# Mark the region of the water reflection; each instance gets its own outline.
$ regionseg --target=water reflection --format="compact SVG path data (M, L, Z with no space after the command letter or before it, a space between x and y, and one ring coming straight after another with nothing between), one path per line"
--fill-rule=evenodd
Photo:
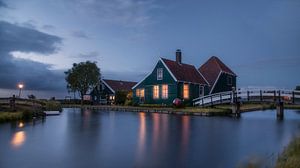
M26 133L23 131L20 131L16 132L13 136L13 137L11 141L11 145L16 148L18 148L23 145L26 139Z
M139 113L139 125L138 140L137 155L138 157L142 155L144 153L146 140L146 114L144 113ZM138 159L139 161L139 158Z
M20 128L24 127L24 123L21 121L20 123L19 121L18 127Z

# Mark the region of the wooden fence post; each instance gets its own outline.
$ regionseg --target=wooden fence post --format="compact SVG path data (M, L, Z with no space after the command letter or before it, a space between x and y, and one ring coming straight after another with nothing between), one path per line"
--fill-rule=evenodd
M295 92L293 90L292 95L292 103L295 104Z
M250 99L250 93L251 92L247 91L247 100L249 103Z
M262 90L260 90L260 101L262 102L263 101Z

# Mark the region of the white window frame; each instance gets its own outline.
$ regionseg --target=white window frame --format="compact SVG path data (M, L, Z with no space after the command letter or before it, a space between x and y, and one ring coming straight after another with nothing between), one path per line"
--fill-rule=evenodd
M232 86L233 84L233 80L232 76L227 76L227 84L228 86Z
M143 88L144 89L140 89L140 96L138 97L143 98L145 97L145 89Z
M163 68L158 68L157 71L157 80L163 80Z
M168 99L168 93L169 95L168 86L167 84L163 84L162 87L162 99Z
M199 97L205 96L204 95L204 86L200 85L199 86Z
M159 92L160 88L159 90L159 85L154 85L153 88L153 99L159 99ZM157 89L157 93L156 91Z
M190 87L188 83L184 83L186 84L183 84L183 98L185 99L189 99L190 89ZM188 93L186 97L185 94L185 86L187 86L187 93Z

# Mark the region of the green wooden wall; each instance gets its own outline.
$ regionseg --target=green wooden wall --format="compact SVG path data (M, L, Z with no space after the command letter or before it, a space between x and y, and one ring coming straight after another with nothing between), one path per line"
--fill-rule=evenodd
M139 102L140 98L136 96L136 89L145 89L145 93L144 104L159 104L172 105L173 99L178 98L183 99L183 82L176 82L172 77L161 61L159 61L154 69L150 75L136 87L133 91L133 102L137 104L141 102ZM189 99L183 101L187 105L192 105L192 100L199 97L199 84L195 84L189 83ZM168 98L163 100L162 95L162 85L167 83L168 87ZM159 85L159 98L154 100L153 95L153 86L155 85ZM157 80L157 69L162 67L163 71L163 79L161 80ZM209 89L206 85L204 88L204 92L206 95L209 91Z
M232 75L226 73L222 73L219 78L219 79L216 84L214 88L213 89L212 94L215 93L227 91L232 91L232 87L235 87L236 89L236 77ZM228 76L231 76L232 78L232 85L228 85L227 80Z

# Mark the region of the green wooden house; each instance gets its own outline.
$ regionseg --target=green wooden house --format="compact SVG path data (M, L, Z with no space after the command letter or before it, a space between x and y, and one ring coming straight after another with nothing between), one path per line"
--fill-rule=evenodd
M237 75L216 56L213 56L205 62L198 70L205 78L208 82L210 86L210 90L209 94L212 94L227 91L231 91L236 88L236 81Z
M130 81L114 80L106 79L102 79L99 81L99 85L92 90L90 94L92 98L93 103L96 104L115 104L115 102L117 98L117 92L123 92L127 94L127 95L131 95L133 93L132 92L131 88L138 83Z
M184 104L188 105L192 105L192 100L201 96L203 96L209 93L209 89L210 87L208 82L198 70L195 66L187 64L182 63L182 55L180 50L176 50L176 61L171 60L163 58L160 58L152 71L142 80L133 87L133 102L139 104L143 103L146 104L158 104L171 105L174 99L177 98L183 100Z

